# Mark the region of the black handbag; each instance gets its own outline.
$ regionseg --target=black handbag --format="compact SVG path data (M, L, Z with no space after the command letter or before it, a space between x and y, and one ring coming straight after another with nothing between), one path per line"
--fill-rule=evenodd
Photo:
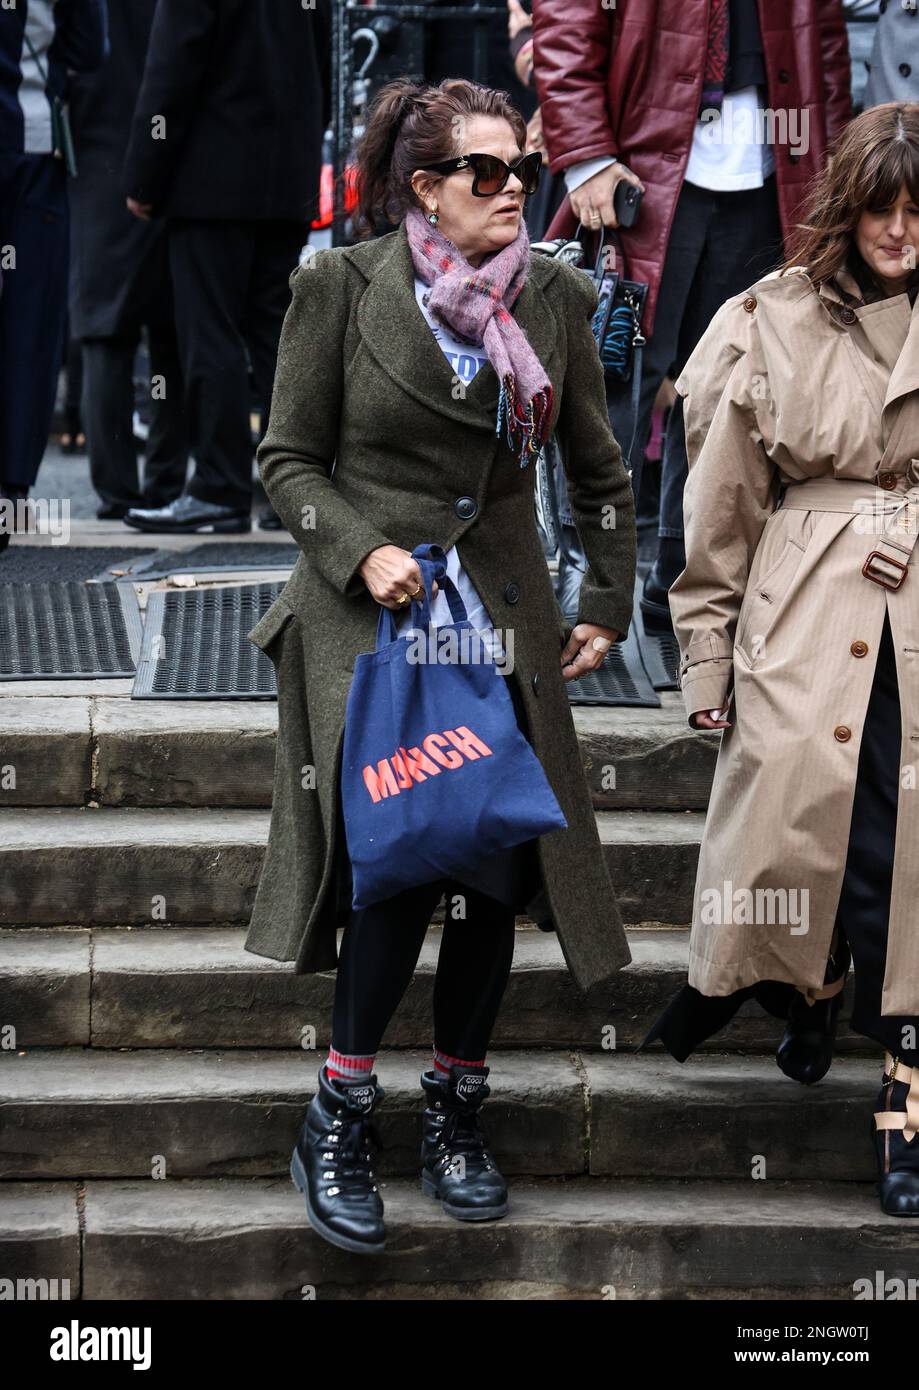
M593 317L592 326L607 383L612 387L632 383L631 401L633 432L625 457L626 467L630 466L638 420L642 369L642 354L646 341L641 329L641 320L649 288L647 283L627 279L621 245L614 229L604 226L601 231L594 269L582 272L590 275L598 292L598 305ZM580 240L582 223L575 236Z

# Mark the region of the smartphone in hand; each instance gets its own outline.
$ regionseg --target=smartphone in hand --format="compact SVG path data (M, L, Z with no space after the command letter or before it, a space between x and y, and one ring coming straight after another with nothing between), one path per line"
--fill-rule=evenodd
M633 226L638 216L643 195L642 189L622 178L617 185L614 196L614 209L619 227L626 228Z

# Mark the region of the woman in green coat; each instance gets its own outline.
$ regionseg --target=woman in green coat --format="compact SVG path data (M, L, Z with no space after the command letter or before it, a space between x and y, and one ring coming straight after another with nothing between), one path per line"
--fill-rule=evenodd
M361 224L398 223L395 230L356 245L319 251L291 275L293 297L283 328L268 430L257 455L268 498L302 549L289 583L249 636L273 659L278 677L279 721L271 828L245 948L294 963L297 974L337 969L331 1047L290 1164L313 1226L329 1241L357 1252L384 1248L383 1208L371 1165L378 1136L370 1118L384 1093L373 1070L378 1044L413 972L434 908L446 892L445 922L434 990L434 1063L420 1078L425 1091L422 1187L458 1219L489 1219L507 1212L507 1187L484 1143L477 1112L487 1093L485 1054L512 962L515 913L523 910L557 932L569 967L582 990L610 980L630 958L580 759L565 682L596 668L630 623L635 565L634 505L630 480L608 422L602 369L590 327L597 293L582 271L531 253L522 215L524 196L537 186L540 155L525 156L526 123L504 94L458 79L431 88L399 80L382 89L372 107L358 154ZM404 617L422 578L411 551L423 541L440 544L473 623L514 656L508 680L516 713L568 824L482 864L473 881L443 880L420 885L363 910L354 910L340 792L342 734L355 657L374 648L380 604ZM558 609L534 519L535 455L553 429L562 443L572 507L589 563L573 629ZM432 622L451 621L440 590L432 603Z

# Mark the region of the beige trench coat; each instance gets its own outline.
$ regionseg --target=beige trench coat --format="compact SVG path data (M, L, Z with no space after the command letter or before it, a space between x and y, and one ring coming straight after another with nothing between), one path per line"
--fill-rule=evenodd
M919 298L912 312L906 294L867 304L845 270L836 279L853 303L830 282L817 289L802 269L781 276L776 271L722 305L675 385L684 397L689 470L684 497L687 563L669 593L681 655L680 679L687 712L721 709L732 691L731 727L723 731L698 867L693 908L689 983L712 997L770 978L806 989L821 987L844 873L860 745L886 607L896 654L902 723L900 785L887 957L881 1007L883 1015L919 1015L919 544ZM910 562L898 590L888 590L861 572L884 527L895 543L883 552ZM885 577L899 577L904 571L874 561Z

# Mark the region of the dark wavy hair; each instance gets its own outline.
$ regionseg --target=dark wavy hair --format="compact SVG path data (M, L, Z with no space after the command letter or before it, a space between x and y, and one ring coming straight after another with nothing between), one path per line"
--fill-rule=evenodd
M450 79L434 85L398 79L386 84L376 96L368 112L364 133L360 140L356 153L358 199L354 222L357 235L367 238L386 222L396 225L410 207L420 205L410 181L415 170L462 154L462 131L466 119L478 115L502 118L510 124L522 150L526 144L526 122L506 91L489 88L465 79Z
M794 266L803 266L815 284L830 278L847 263L860 260L853 235L863 211L878 212L894 204L904 183L919 207L919 103L888 103L869 108L849 123L838 136L830 163L817 180L804 212L804 218L790 238L782 274Z

